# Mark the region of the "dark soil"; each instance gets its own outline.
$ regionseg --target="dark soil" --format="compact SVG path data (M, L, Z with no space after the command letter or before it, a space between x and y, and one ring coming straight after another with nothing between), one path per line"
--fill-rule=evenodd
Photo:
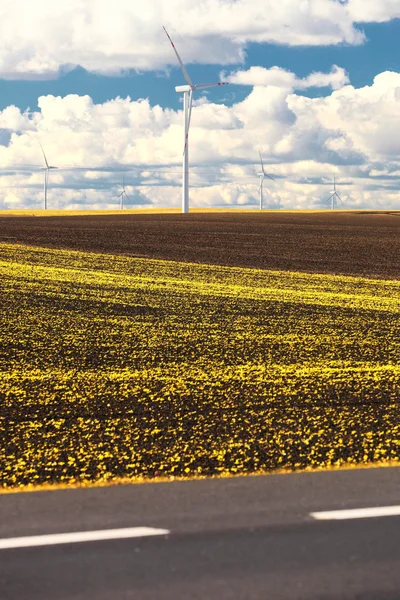
M37 217L30 216L0 217L0 241L46 247L60 248L191 262L269 269L342 274L382 278L400 278L400 212L297 212L278 212L242 213L226 212L179 214L125 214Z

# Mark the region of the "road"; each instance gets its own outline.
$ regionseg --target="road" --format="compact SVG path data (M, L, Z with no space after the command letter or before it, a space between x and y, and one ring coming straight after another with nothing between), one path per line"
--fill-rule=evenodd
M0 546L18 544L17 538L26 537L31 547L0 548L0 600L156 599L284 600L400 600L400 468L354 470L118 486L0 495ZM393 507L391 516L354 518L366 515L357 513L325 515L328 520L320 520L320 512L382 507ZM104 532L115 539L60 543L60 538L38 538L46 545L38 546L37 536L72 533L101 538ZM161 529L157 536L131 537L136 527Z

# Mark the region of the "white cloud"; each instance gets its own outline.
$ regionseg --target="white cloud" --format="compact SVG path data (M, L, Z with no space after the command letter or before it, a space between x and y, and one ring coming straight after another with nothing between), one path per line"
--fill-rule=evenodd
M224 71L221 75L221 78L232 84L256 86L272 86L293 89L297 78L294 73L291 72L279 67L273 67L269 69L258 66L252 66L251 68L245 71L237 71L228 75Z
M400 73L384 72L375 77L373 85L358 89L349 85L325 98L316 98L312 99L291 94L287 99L288 107L298 116L297 127L297 132L320 131L328 134L327 141L331 140L330 145L335 144L340 155L340 147L352 148L373 160L395 159L400 161L400 121L399 117L400 101Z
M6 78L55 78L61 71L79 65L90 71L110 73L118 73L127 69L145 70L162 69L169 65L176 65L176 60L161 25L167 26L186 62L211 63L225 65L243 62L246 46L250 42L267 42L290 45L312 45L359 44L364 41L364 35L354 24L355 19L359 19L361 11L356 0L351 0L350 6L336 0L214 0L191 2L185 0L148 0L144 3L133 0L72 0L61 2L50 0L14 0L0 4L0 76ZM398 0L370 0L368 6L369 20L381 20L397 12ZM375 4L385 4L385 9L374 9Z
M303 79L297 80L299 82L295 85L295 89L306 89L314 87L330 87L334 90L340 89L350 82L347 74L344 69L337 66L338 65L333 65L330 73L313 72L310 75Z
M4 129L8 129L11 131L17 131L19 132L31 130L35 130L37 123L37 117L34 121L30 119L28 113L21 113L19 109L12 105L5 108L0 114L0 128Z
M400 18L400 0L349 0L347 6L349 14L352 20L356 22L381 22L388 21L395 18Z
M246 71L237 71L229 75L223 72L221 78L233 84L257 86L271 86L295 90L306 89L314 87L330 87L333 89L339 89L350 82L347 74L343 68L333 65L330 73L314 72L302 79L296 77L294 73L276 66L269 69L258 66L253 66Z
M400 73L385 72L376 76L372 85L358 89L348 84L323 98L309 98L295 93L294 87L328 80L334 89L344 73L337 67L328 74L313 74L299 81L293 73L275 68L266 72L268 77L274 76L274 85L255 85L244 100L231 106L213 104L203 99L194 105L190 137L191 197L194 204L206 206L232 204L257 206L258 147L262 149L267 172L277 179L277 183L267 182L265 193L271 205L287 208L303 208L321 205L333 173L343 185L347 205L371 207L385 203L390 208L400 207L399 181L400 163ZM41 206L43 174L39 170L43 163L39 142L44 146L50 164L61 168L51 173L49 201L61 206L113 207L122 176L119 169L127 168L126 182L128 191L138 205L179 206L183 141L182 112L150 105L147 99L135 101L120 98L96 105L89 96L70 95L63 98L48 96L39 98L40 110L32 114L22 113L13 106L0 111L0 130L8 133L0 144L0 164L4 167L0 182L0 202L8 206ZM21 171L14 166L22 164L38 166ZM255 69L253 73L266 75L265 70Z

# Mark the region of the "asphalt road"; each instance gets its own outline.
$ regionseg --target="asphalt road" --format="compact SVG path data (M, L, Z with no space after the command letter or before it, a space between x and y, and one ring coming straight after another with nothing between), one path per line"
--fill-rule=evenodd
M400 505L400 468L387 468L166 483L0 495L0 542L24 536L105 530L138 527L160 528L170 531L167 535L6 549L0 550L0 600L133 599L179 599L358 600L400 600L400 516L393 516L339 520L317 520L311 515L316 512Z

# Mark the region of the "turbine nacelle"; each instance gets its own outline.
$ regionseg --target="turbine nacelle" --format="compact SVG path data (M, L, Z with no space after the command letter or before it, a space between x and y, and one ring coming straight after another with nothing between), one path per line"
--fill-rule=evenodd
M175 87L175 91L178 93L183 93L190 92L192 89L193 88L189 85L184 85L180 86L177 86Z

